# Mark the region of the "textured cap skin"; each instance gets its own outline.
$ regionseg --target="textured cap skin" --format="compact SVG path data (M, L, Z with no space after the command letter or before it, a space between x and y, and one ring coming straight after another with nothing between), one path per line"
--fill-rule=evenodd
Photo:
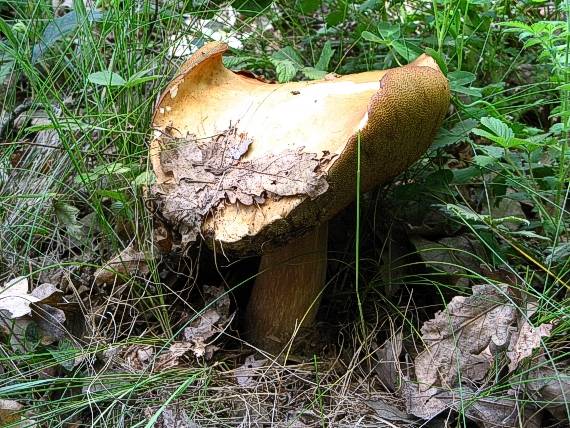
M260 160L269 156L277 156L285 150L301 150L319 157L330 156L318 168L329 186L318 196L264 192L259 203L248 204L225 200L210 208L202 220L201 233L215 248L241 253L258 252L266 246L282 243L331 218L355 198L357 143L360 137L362 191L367 191L393 178L422 156L431 143L449 107L450 95L447 81L432 58L423 55L411 64L395 69L328 78L319 81L270 84L231 72L222 65L221 57L227 46L220 43L211 43L204 46L183 65L179 74L167 87L160 98L153 119L155 138L151 143L150 156L158 181L150 192L160 200L166 200L178 187L180 171L187 167L178 165L178 173L167 170L161 154L165 149L159 136L175 129L178 137L193 135L182 144L199 144L200 139L235 126L239 135L247 136L249 146L239 162ZM165 218L176 229L185 218L183 214L166 212Z

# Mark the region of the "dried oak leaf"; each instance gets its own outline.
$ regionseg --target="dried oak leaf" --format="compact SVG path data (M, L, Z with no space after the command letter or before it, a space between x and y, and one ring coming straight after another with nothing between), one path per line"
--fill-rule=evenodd
M21 420L21 414L24 408L23 405L13 400L0 399L0 426L8 426L17 422Z
M505 348L509 342L510 327L516 319L516 308L509 303L508 286L477 285L472 288L473 295L468 297L460 296L454 297L444 310L436 313L435 318L425 323L421 328L422 338L425 348L415 359L415 373L421 391L425 391L435 385L452 389L460 376L463 381L480 381L485 378L494 360L494 354L499 350Z
M264 202L266 198L276 198L284 196L305 195L314 199L328 189L324 167L334 157L326 152L321 155L303 152L302 148L285 150L275 154L266 154L260 158L249 160L243 159L253 141L245 135L238 133L235 126L209 139L197 140L192 134L184 138L162 137L161 142L163 148L160 153L161 165L165 174L171 178L168 182L152 185L151 194L155 195L158 209L171 226L178 230L181 235L181 244L185 245L195 241L200 233L202 222L206 215L226 202L233 204L239 202L247 206Z
M516 370L523 359L531 356L533 351L541 346L541 337L549 337L553 326L552 324L542 324L535 328L526 321L524 321L520 329L517 333L512 334L507 354L510 361L508 366L509 368L509 372Z
M525 407L516 397L512 391L500 397L488 396L464 386L449 390L437 387L432 387L427 390L423 391L414 383L407 381L404 385L404 394L407 412L422 419L430 420L442 412L448 410L452 410L463 413L467 418L473 421L479 426L485 428L490 428L523 426L527 428L537 428L541 425L535 409L530 403Z
M557 369L543 364L531 369L525 382L532 398L544 408L550 412L556 419L568 423L570 420L570 415L568 411L568 404L570 401L570 371L567 369Z
M94 277L97 285L117 283L123 283L128 276L139 275L144 276L150 272L144 252L136 250L133 245L130 245L109 261L102 267L95 272Z

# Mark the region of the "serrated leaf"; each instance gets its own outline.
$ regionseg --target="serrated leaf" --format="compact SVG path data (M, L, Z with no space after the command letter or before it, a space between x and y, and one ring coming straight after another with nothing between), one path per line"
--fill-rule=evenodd
M79 209L65 202L61 201L54 201L54 210L59 223L63 225L69 234L76 235L81 232L82 226L77 217L80 211Z
M486 167L490 165L496 164L498 162L497 158L489 156L483 155L477 155L473 157L473 163L480 167Z
M299 68L303 65L303 61L301 55L291 46L286 46L273 54L272 57L273 60L282 61L289 61L296 64Z
M98 22L103 20L105 16L105 13L96 9L88 9L85 17L78 15L75 10L55 19L48 24L41 37L40 42L34 45L32 53L32 63L36 63L50 47L67 35L76 30L82 23L84 19L90 24L94 22Z
M102 86L125 86L127 82L123 77L116 73L108 70L103 70L105 71L100 71L92 73L88 76L88 80L92 83Z
M289 60L271 60L275 67L278 80L281 83L287 82L293 79L295 75L298 70L295 63Z
M514 133L510 127L500 120L496 118L492 117L484 117L480 119L481 124L487 128L495 135L503 139L507 145L510 140L514 138Z
M315 67L317 70L326 71L328 70L329 64L335 52L332 46L330 41L326 41L321 52L319 59Z
M301 71L308 79L315 80L324 78L325 75L326 77L327 72L325 71L319 70L315 68L311 67L304 67Z

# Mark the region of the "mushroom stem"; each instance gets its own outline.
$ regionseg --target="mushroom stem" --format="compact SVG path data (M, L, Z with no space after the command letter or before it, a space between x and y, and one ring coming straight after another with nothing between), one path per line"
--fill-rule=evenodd
M256 279L246 312L246 328L248 339L257 346L270 351L278 351L291 337L299 326L306 327L313 323L319 304L322 290L325 284L327 261L327 221L325 223L312 229L309 233L278 248L262 255L259 274Z

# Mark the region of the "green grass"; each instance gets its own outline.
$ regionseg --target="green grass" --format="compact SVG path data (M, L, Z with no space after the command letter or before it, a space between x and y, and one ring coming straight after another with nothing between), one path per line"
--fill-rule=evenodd
M332 276L321 319L334 335L324 353L292 367L270 359L260 368L258 389L236 386L235 371L251 351L229 328L217 343L223 348L212 361L187 357L180 366L155 373L153 365L187 325L206 309L198 296L202 277L211 266L198 257L176 265L181 275L175 282L164 281L152 242L152 216L145 205L144 188L152 179L147 154L152 113L156 99L183 59L171 55L172 47L186 36L200 38L201 19L210 19L225 5L220 2L96 0L97 13L87 10L81 1L74 2L74 18L56 18L50 1L0 0L0 285L17 276L26 276L33 285L55 280L88 321L82 335L45 345L31 335L25 352L14 352L8 334L0 333L0 398L22 402L31 420L53 428L77 421L85 426L149 426L175 407L206 426L231 426L269 420L286 424L305 420L329 427L342 409L347 425L360 419L358 402L379 395L401 405L401 395L386 392L374 379L375 349L401 328L407 362L422 349L421 326L456 295L470 296L472 285L507 282L537 306L529 320L533 325L554 322L553 330L534 353L543 359L528 360L513 373L505 373L505 361L497 361L478 397L503 397L508 389L529 384L527 376L540 366L549 368L548 375L567 383L570 267L570 65L570 1L387 1L360 1L233 2L242 12L223 31L243 41L226 62L234 68L250 69L281 81L399 66L426 50L445 66L452 90L453 108L429 153L393 185L372 194L359 196L351 218L352 241L331 246ZM130 278L124 286L93 288L93 271L131 243L146 254L151 273ZM102 358L102 351L119 348L121 357L146 345L155 349L151 362L133 370L132 363ZM482 252L456 247L442 254L437 240L466 235ZM466 397L453 421L456 426L467 426L474 397ZM220 267L230 293L242 289L242 277ZM418 249L409 238L423 233L434 245ZM535 397L526 394L519 403L541 405ZM525 303L516 302L517 310L525 316ZM286 387L293 398L281 403ZM476 264L465 267L464 255ZM274 30L263 31L268 22Z

